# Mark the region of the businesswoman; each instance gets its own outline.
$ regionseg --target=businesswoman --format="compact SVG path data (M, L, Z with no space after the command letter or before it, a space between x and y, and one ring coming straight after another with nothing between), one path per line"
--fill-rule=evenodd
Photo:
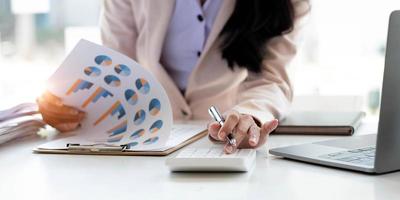
M152 0L105 0L101 26L102 40L105 45L129 56L153 73L165 88L171 101L174 119L211 119L206 110L213 104L224 113L226 121L223 127L214 122L208 125L210 140L224 141L227 134L233 132L238 145L226 145L224 150L228 153L234 152L236 148L255 148L265 143L268 134L278 126L278 119L282 119L288 111L292 96L292 88L285 68L297 53L297 39L304 19L309 12L309 2L304 0ZM46 92L38 100L39 108L46 122L63 132L73 130L79 126L79 122L84 118L84 113L74 108L62 104L62 100Z

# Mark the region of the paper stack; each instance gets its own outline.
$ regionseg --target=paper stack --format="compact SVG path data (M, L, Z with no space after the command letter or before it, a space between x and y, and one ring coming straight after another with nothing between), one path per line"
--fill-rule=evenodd
M0 145L11 140L29 135L36 134L39 130L45 126L45 124L42 119L38 111L37 105L33 103L23 103L11 108L6 110L0 111Z

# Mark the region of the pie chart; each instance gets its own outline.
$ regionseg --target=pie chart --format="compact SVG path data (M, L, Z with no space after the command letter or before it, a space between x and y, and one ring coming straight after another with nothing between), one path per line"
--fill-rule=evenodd
M104 77L104 81L109 85L113 87L117 87L120 86L121 83L119 78L113 75L108 75Z
M139 143L137 142L133 142L126 144L126 145L128 149L137 145Z
M129 76L131 73L131 71L128 66L122 64L118 64L120 65L116 65L114 68L114 71L118 74L122 76Z
M149 110L150 114L154 116L158 114L160 112L161 106L160 101L157 99L155 98L151 100L149 106Z
M129 89L125 91L125 98L128 103L132 105L135 105L136 104L138 100L138 96L136 92L133 90Z
M119 135L108 139L107 142L112 143L121 141L121 140L123 137L123 135Z
M138 111L137 111L134 117L134 124L136 125L140 125L145 119L145 112L144 110L140 110Z
M108 66L112 64L112 62L111 58L105 55L98 55L100 56L96 56L95 59L95 63L101 66Z
M143 142L143 144L148 145L152 144L158 141L159 137L158 139L158 136L154 137L148 139Z
M145 131L144 129L140 129L136 131L130 136L131 141L132 140L136 139L144 135Z
M92 77L97 77L101 74L101 70L98 68L93 66L89 66L89 67L84 68L84 72L87 76Z
M151 133L155 133L160 130L163 124L162 120L158 120L152 124L149 130L150 130Z
M143 94L147 94L150 90L150 86L147 80L143 79L144 78L140 78L136 80L136 86L139 92Z

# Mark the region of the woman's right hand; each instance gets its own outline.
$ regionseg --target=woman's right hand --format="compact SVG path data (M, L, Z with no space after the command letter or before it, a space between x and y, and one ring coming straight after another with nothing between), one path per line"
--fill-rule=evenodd
M73 107L64 105L60 98L47 91L43 94L37 99L37 103L39 107L39 111L42 116L44 121L51 126L55 128L61 132L65 132L72 131L76 129L80 126L80 123L84 117L85 113Z

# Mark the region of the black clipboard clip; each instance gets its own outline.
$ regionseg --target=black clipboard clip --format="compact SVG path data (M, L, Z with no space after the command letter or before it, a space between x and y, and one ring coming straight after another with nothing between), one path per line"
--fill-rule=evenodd
M92 153L100 152L121 152L125 151L128 147L127 145L119 145L119 146L104 144L100 144L102 143L96 144L84 145L73 143L67 143L66 146L68 151L85 152L94 152Z

